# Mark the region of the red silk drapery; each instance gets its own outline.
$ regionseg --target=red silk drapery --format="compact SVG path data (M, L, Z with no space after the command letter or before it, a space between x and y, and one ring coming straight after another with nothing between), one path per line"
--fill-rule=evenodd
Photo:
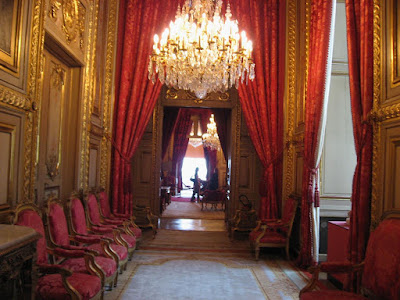
M305 122L304 145L304 159L301 208L301 237L302 245L297 261L299 265L305 267L314 264L313 257L313 234L312 205L319 206L319 196L317 180L318 161L318 149L321 136L325 132L321 132L323 109L324 109L326 76L330 38L332 15L332 0L313 0L311 3L311 10L308 71L307 86L307 90L305 98Z
M239 95L245 119L251 139L264 168L263 178L260 185L261 202L259 215L261 219L278 217L280 203L282 171L283 131L283 103L285 60L285 1L274 0L254 1L249 0L245 1L231 1L232 14L234 18L239 20L239 25L247 34L250 40L254 42L253 56L255 64L255 80L247 85L243 84L239 85Z
M114 151L112 166L112 207L114 212L132 214L131 169L130 160L138 146L147 124L150 118L159 95L161 85L158 81L154 84L148 80L148 64L153 42L152 38L155 33L160 33L174 16L178 5L177 1L141 0L120 0L120 7L116 72L116 97L114 113L114 121L113 138L115 142L115 147L120 151Z
M227 160L228 139L228 120L230 111L226 109L214 109L212 110L213 112L215 117L215 121L217 125L217 130L221 146L221 148L223 152L225 160Z
M175 107L165 107L164 110L163 124L162 145L162 154L161 158L163 159L167 151L168 146L175 128L178 118L179 108Z
M175 175L178 180L178 185L177 187L179 193L182 188L182 168L183 160L185 156L188 145L189 138L188 137L190 133L192 122L191 117L192 113L190 109L180 108L177 119L177 126L175 126L174 137L172 165L174 177Z
M373 105L373 0L346 0L347 36L351 102L353 125L353 129L357 159L357 163L353 179L352 196L352 206L350 222L349 258L352 262L357 263L361 262L365 255L365 251L369 235L372 167L372 161L373 131L372 127L368 122L368 115L372 109Z

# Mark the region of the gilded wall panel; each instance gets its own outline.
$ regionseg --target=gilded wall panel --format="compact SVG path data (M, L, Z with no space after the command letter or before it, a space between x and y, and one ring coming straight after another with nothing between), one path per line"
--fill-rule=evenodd
M87 0L46 0L46 5L47 9L46 13L45 30L55 39L57 43L70 52L72 56L82 64L85 62L85 49L88 37L86 31L88 30L87 26L88 14L89 13Z
M396 103L400 103L400 3L395 0L389 0L384 4L386 5L385 10L385 33L386 37L385 46L386 49L384 57L385 61L384 65L386 69L385 72L386 90L386 94L382 100L382 104L384 105Z
M382 1L374 0L374 106L370 116L370 121L373 126L373 157L371 219L371 224L372 228L376 227L383 216L393 212L400 213L400 204L398 198L400 192L398 185L400 178L399 169L400 151L400 71L399 21L400 14L398 1L390 0Z
M24 115L13 109L4 108L0 107L0 178L2 179L0 183L0 222L2 219L2 213L15 206L21 196L21 180L23 177L23 161L22 148L23 150Z

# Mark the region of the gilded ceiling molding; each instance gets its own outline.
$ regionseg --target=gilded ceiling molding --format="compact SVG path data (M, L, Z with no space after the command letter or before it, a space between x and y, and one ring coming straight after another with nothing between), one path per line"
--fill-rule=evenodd
M103 110L103 125L106 132L110 132L112 124L112 104L114 97L113 98L114 59L116 47L117 31L117 22L118 0L109 0L108 13L107 36L107 43L105 67L104 92L103 102L104 100ZM101 155L100 159L101 163L100 172L100 184L103 188L109 186L111 166L111 144L104 134L101 143Z
M372 184L371 207L371 229L376 228L380 220L380 214L378 211L378 207L379 195L382 195L382 172L383 164L379 163L382 159L383 152L381 148L381 128L382 124L379 122L386 119L400 116L400 104L393 105L383 108L379 108L382 96L382 66L381 62L382 56L382 20L381 15L383 11L381 8L381 0L374 0L374 18L373 22L374 26L374 73L374 88L373 93L374 97L373 110L371 114L371 118L373 122L373 149L372 172Z
M81 147L80 170L80 177L79 188L85 190L88 188L89 176L89 166L90 144L90 125L93 102L93 92L95 80L96 80L94 70L96 45L97 37L97 27L99 7L98 1L90 1L88 4L89 8L88 30L87 35L88 39L87 43L85 59L84 74L82 81L84 83L83 88L83 93L82 102L83 107L82 112L82 134L81 141L82 147Z
M296 0L288 0L287 17L288 18L287 25L287 59L288 89L288 93L286 101L286 125L287 123L286 132L286 140L291 141L293 138L293 133L295 129L295 113L296 91L296 43L297 7ZM290 143L290 147L285 151L287 155L284 155L284 189L283 194L284 200L294 189L294 161L295 149Z

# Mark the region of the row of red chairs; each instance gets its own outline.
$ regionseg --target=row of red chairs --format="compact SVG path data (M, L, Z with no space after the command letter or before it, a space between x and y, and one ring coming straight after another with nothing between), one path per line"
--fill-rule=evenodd
M111 213L106 193L101 190L98 194L90 193L84 196L73 195L67 201L63 202L55 198L48 199L43 210L32 203L21 204L16 207L13 218L13 224L31 227L37 231L41 236L37 243L37 258L35 267L38 271L38 278L32 278L33 286L35 286L35 298L40 299L103 299L105 288L111 289L117 285L118 279L118 274L126 270L127 262L131 259L136 246L142 235L142 230L134 223L134 218L124 215L117 216Z

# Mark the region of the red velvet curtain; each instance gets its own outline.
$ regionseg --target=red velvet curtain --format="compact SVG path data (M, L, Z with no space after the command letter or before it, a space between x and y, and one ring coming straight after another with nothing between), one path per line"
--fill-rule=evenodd
M285 23L286 1L272 0L241 0L231 1L232 14L234 18L239 20L239 27L246 31L248 38L254 42L253 55L256 67L256 73L255 80L247 85L243 84L239 85L239 94L245 120L253 143L264 168L263 177L260 186L261 203L259 212L260 218L278 218L280 202L282 181L283 123L283 104L285 61Z
M227 160L228 136L228 126L227 128L229 116L230 111L226 109L213 109L212 112L213 112L215 117L215 121L217 125L217 130L221 146L222 152L223 150L225 160Z
M155 33L160 33L174 17L178 5L177 1L141 0L120 0L120 6L116 71L116 97L114 113L114 124L113 137L116 148L120 151L114 151L112 165L112 207L114 212L123 213L132 213L131 170L130 160L137 148L152 113L162 85L158 81L154 84L148 80L148 63L152 48L152 38Z
M353 179L351 220L350 225L349 256L350 261L357 263L362 261L365 255L365 251L369 235L370 219L371 186L372 168L372 146L373 144L372 127L367 121L369 113L373 106L373 0L346 0L347 33L350 89L354 137L357 157L357 163Z
M332 0L312 0L311 5L310 36L309 45L309 59L307 85L307 90L305 100L305 122L304 145L304 160L301 207L301 235L302 245L298 259L298 263L304 267L309 266L313 264L313 234L312 209L313 204L319 207L319 195L316 182L316 176L318 168L317 155L321 133L321 125L323 106L324 106L326 74L330 38L332 10Z
M176 124L179 111L179 108L175 107L165 107L164 110L163 124L162 145L162 159L163 159L167 151L168 146L173 132Z
M174 139L173 159L172 163L173 173L178 180L178 193L182 188L182 168L183 160L185 156L188 144L189 139L188 137L190 133L192 123L191 116L191 109L180 109L178 115L177 122L177 126L175 126Z

